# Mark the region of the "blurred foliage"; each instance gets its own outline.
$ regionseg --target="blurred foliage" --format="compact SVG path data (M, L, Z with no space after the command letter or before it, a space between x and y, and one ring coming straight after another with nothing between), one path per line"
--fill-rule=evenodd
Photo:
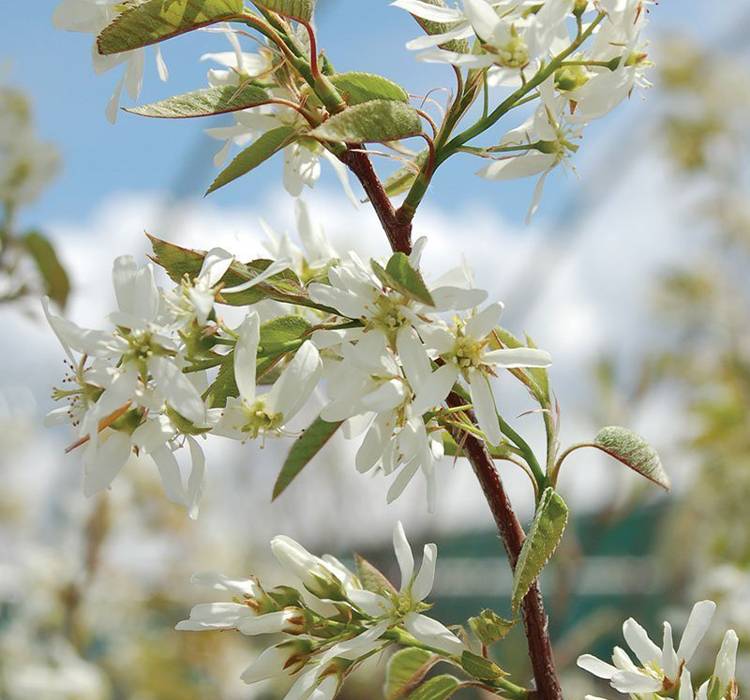
M38 297L43 292L61 307L65 306L70 290L70 281L51 241L39 230L17 231L18 211L35 201L56 176L60 167L60 157L53 145L39 140L34 129L31 108L24 94L16 89L0 85L0 302L11 302Z

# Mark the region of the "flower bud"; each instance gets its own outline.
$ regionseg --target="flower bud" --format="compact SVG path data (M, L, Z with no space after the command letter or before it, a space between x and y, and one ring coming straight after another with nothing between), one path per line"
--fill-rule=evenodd
M584 66L567 66L556 71L555 74L555 86L558 91L563 92L571 92L585 85L590 79L587 71Z
M278 562L286 569L298 577L308 591L320 599L329 600L343 600L345 596L341 583L332 574L321 559L311 554L303 547L289 537L277 536L271 542L271 549Z
M716 681L721 697L731 697L731 689L734 684L736 665L736 659L738 647L738 636L734 630L728 630L725 635L719 652L716 661L712 682Z
M575 0L573 10L573 14L577 17L581 17L586 11L588 7L588 0Z
M279 634L284 633L293 635L302 634L306 629L306 619L304 611L299 608L287 608L281 611L273 612L247 618L240 620L237 628L243 635L252 636L266 634Z

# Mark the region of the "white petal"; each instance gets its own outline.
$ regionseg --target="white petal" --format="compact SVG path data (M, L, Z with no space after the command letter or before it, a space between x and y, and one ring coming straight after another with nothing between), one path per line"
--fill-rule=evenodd
M392 503L400 497L413 478L419 470L420 465L418 459L414 459L401 469L388 490L386 499L388 504ZM384 471L389 474L390 472L384 463Z
M247 685L285 675L285 666L289 659L289 650L281 646L275 646L267 649L253 662L244 670L240 677Z
M414 572L414 559L411 547L406 537L402 523L399 520L393 530L393 544L395 553L401 574L401 584L400 591L405 592L411 583Z
M497 302L487 306L486 308L472 317L466 324L465 332L467 336L480 340L486 337L498 324L504 307L502 303Z
M726 632L717 658L713 675L718 679L720 688L724 691L735 678L736 668L736 660L739 640L735 631L730 629Z
M397 337L397 351L407 379L415 392L419 390L432 374L430 361L426 351L415 330L408 325L399 330Z
M159 391L164 397L167 403L182 416L198 427L204 427L207 421L206 408L200 393L191 381L171 359L164 357L158 357L150 363L150 368Z
M523 155L509 157L494 161L481 170L477 174L485 179L497 181L503 181L528 177L541 174L553 168L557 162L557 156L553 154L547 154L536 151L530 151Z
M131 445L129 436L124 433L108 430L101 438L97 445L89 444L84 453L84 492L85 496L91 496L109 487L116 476L128 460L131 452Z
M662 687L662 682L652 677L639 672L625 671L617 671L613 676L611 682L612 687L622 693L649 693L659 691Z
M412 405L412 410L414 415L423 415L426 411L436 407L439 407L446 398L459 377L459 370L454 364L446 364L436 370L422 386L417 392Z
M498 445L502 439L493 392L488 378L478 371L473 371L470 376L470 390L472 401L480 428L485 434L491 445Z
M162 54L161 47L157 45L156 48L156 58L157 72L159 77L162 82L168 81L169 77L169 71L165 61Z
M433 544L427 544L424 548L423 560L419 571L412 586L412 599L418 601L424 600L430 593L434 584L435 572L437 553L437 547Z
M661 651L656 644L652 642L644 628L640 625L631 617L623 623L623 636L643 667L653 662L658 663L661 661Z
M189 517L194 520L198 518L199 506L205 482L205 470L206 462L204 453L197 441L191 436L186 436L190 451L192 468L188 479L187 490L187 502Z
M431 21L445 23L460 21L464 18L459 10L451 8L438 6L419 0L396 0L390 5L404 10L418 17Z
M254 617L248 617L240 621L238 628L241 633L250 636L269 634L278 634L284 631L287 627L289 622L292 618L297 617L300 613L291 609L284 610L265 614Z
M284 417L285 422L293 418L309 398L319 381L322 371L322 363L318 350L312 342L306 341L299 349L292 360L284 369L267 396L266 405L269 410L274 413L281 413Z
M205 278L208 288L213 288L221 281L235 259L233 255L224 249L216 247L209 251L205 256L198 278Z
M404 625L408 632L427 645L441 649L453 655L460 656L466 648L459 638L451 632L440 622L424 615L412 612L408 614L404 620Z
M664 622L663 633L662 658L661 665L666 677L674 681L677 677L679 669L679 661L674 649L672 630L671 626L668 622Z
M179 505L186 505L186 495L178 463L172 451L166 446L162 446L151 453L152 458L158 467L165 492L169 500Z
M589 654L578 657L577 662L578 667L590 673L596 677L609 680L619 669Z
M483 362L507 369L516 368L527 368L529 367L546 368L550 366L552 361L551 356L548 352L534 348L505 348L501 349L485 352L482 357Z
M705 635L713 618L716 609L716 605L713 601L705 600L695 604L691 612L680 642L677 652L678 657L686 663L690 661L702 639Z
M688 668L684 666L680 680L680 688L678 698L678 700L694 700L694 691L693 691L691 674Z
M233 579L221 574L214 572L204 572L195 574L191 578L191 584L209 587L215 590L223 591L242 597L248 597L253 598L260 595L260 591L256 583L251 580Z
M463 0L464 11L479 38L488 43L492 44L495 38L498 27L502 21L492 6L484 0Z
M235 378L241 397L246 403L251 404L255 403L256 389L257 354L260 335L260 320L257 312L251 311L245 319L239 329L239 337L235 349L234 360Z
M278 260L272 262L266 269L259 273L252 279L242 284L229 288L223 289L221 294L234 294L242 292L252 288L285 270L289 268L290 262L286 260Z

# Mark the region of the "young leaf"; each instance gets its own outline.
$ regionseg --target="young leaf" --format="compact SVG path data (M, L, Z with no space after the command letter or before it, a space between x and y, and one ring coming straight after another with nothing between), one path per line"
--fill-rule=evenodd
M512 603L513 611L517 611L523 599L559 545L568 520L568 508L562 498L551 488L547 488L540 499L534 520L520 554L514 572Z
M400 700L404 698L422 682L437 658L431 652L416 648L404 648L393 654L388 661L386 672L386 678L383 693L386 700Z
M49 240L39 232L34 231L27 233L20 241L34 262L42 279L46 294L62 308L65 306L71 289L69 278L57 255L55 248Z
M399 252L392 255L387 264L385 269L375 261L371 262L372 269L382 284L406 296L429 306L435 305L431 295L425 284L420 272L412 267L407 256L403 253Z
M388 596L397 594L396 589L383 573L363 557L361 555L355 554L354 556L357 574L364 588L369 591Z
M408 93L398 84L384 77L374 74L363 72L345 72L332 75L329 79L350 106L359 104L378 99L391 100L406 103L409 99Z
M206 194L211 193L253 170L276 153L284 148L295 140L297 133L293 127L285 126L280 126L263 134L233 160L227 168L223 170L210 186Z
M318 453L333 436L342 424L342 422L329 423L318 417L297 440L292 447L273 488L273 500L277 499L288 487L304 468Z
M477 679L485 681L493 681L508 674L503 669L489 659L475 654L467 650L463 652L461 659L461 666L467 673Z
M477 616L469 618L468 624L473 633L482 644L489 646L505 638L515 625L515 621L505 619L499 616L493 610L485 609Z
M386 192L390 197L395 197L406 192L410 189L417 177L419 171L427 161L429 152L425 149L415 156L411 163L400 168L393 173L384 181L383 185Z
M671 490L671 481L663 466L658 453L641 437L635 433L625 428L614 426L602 428L595 440L594 446L603 451L656 484L667 490Z
M187 93L156 102L132 108L126 108L125 111L142 116L157 118L177 119L212 116L247 109L263 103L270 99L269 93L263 88L250 84L242 86L228 86L208 88Z
M244 5L243 0L146 0L127 8L109 25L100 34L97 40L98 52L104 56L137 49L160 42L178 35L222 21L228 20L242 13Z
M282 16L304 22L308 22L312 19L315 7L315 0L253 0L257 5L272 11Z
M422 134L422 125L420 117L416 110L407 104L391 100L379 99L358 104L330 117L327 121L312 131L310 135L320 140L353 143L385 142L398 140Z
M433 678L420 686L413 692L406 697L406 700L446 700L451 697L459 690L460 684L457 678L449 675L441 675Z
M258 351L257 374L258 382L264 384L271 380L270 375L277 374L271 371L278 363L280 358L285 354L296 351L303 343L311 327L307 321L299 316L286 316L277 318L262 325L260 329L260 337Z

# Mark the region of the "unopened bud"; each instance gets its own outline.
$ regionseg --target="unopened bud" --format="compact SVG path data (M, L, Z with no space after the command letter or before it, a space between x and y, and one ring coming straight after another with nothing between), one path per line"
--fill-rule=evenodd
M559 92L571 92L585 85L590 79L588 72L584 66L574 65L564 67L555 72L555 86Z
M588 0L575 0L573 11L573 14L577 17L582 16L586 11L588 7Z
M736 659L738 647L738 636L734 630L728 630L725 634L721 648L717 657L713 676L717 681L721 694L724 698L730 686L734 681L736 668Z
M332 574L321 559L311 554L303 547L289 537L277 536L271 542L271 549L278 562L286 569L298 577L308 591L320 599L329 600L343 600L345 596L341 583Z

